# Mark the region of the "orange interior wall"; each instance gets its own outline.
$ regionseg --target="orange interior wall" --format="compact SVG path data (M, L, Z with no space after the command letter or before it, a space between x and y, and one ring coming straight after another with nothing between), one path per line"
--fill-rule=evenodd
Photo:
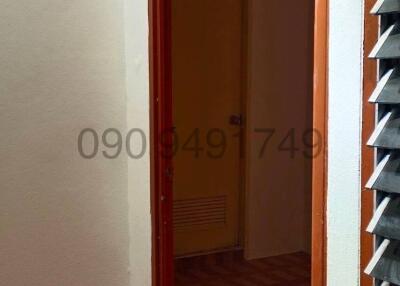
M248 45L248 95L247 106L248 112L247 131L248 135L247 164L245 252L247 258L263 257L298 251L309 251L311 231L311 159L305 157L303 151L308 150L303 141L303 134L312 127L312 86L313 0L293 0L288 2L279 0L249 0ZM291 129L294 129L294 146L297 150L292 158L290 151L279 150L279 145L285 138ZM258 157L265 139L265 133L256 132L256 128L273 129L274 133L266 146L263 156ZM282 146L289 148L292 142L290 136Z

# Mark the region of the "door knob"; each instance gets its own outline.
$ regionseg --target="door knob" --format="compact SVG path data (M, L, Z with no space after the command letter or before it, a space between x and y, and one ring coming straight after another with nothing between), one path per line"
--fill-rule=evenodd
M236 115L231 115L229 121L230 124L232 125L236 125L241 126L243 122L243 119L241 114L234 114Z

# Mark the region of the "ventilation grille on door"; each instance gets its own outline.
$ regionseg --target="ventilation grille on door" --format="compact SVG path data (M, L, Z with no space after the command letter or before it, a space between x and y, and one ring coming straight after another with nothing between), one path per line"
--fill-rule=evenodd
M377 107L376 127L367 144L376 148L376 167L368 182L366 187L376 191L376 200L377 209L366 231L374 234L376 238L376 251L365 271L369 275L374 276L376 286L400 285L400 131L400 41L400 0L378 0L370 13L380 16L380 36L369 57L379 61L379 79L369 101Z
M226 222L226 196L217 196L215 197L199 198L174 201L173 213L174 227L176 229L183 229L191 227L200 227L225 224Z

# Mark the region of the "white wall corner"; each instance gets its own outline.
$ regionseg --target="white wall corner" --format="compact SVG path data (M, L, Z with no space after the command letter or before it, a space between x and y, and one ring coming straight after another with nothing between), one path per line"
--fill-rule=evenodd
M127 111L127 127L128 131L138 127L146 133L147 149L143 158L137 159L127 158L128 162L128 180L129 212L130 234L130 285L135 286L139 285L144 286L151 286L151 238L152 232L151 228L150 197L150 175L149 124L150 120L149 103L150 99L149 86L149 30L148 7L148 0L125 0L125 55L126 77L127 99L126 103ZM136 146L134 142L131 146Z
M357 286L360 282L360 230L361 214L360 210L361 194L361 179L360 174L361 150L362 82L363 52L363 14L364 8L362 0L351 1L331 0L329 6L329 61L328 140L328 184L327 207L327 234L328 238L327 253L327 286L346 285Z

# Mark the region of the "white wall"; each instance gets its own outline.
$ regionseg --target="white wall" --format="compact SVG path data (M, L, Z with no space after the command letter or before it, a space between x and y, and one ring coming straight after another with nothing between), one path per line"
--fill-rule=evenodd
M129 0L125 4L129 10L127 26L128 32L124 34L124 0L88 0L71 1L57 0L4 0L0 5L0 229L0 284L10 286L30 285L35 286L111 286L127 286L131 276L131 285L150 285L150 219L148 154L140 162L128 161L124 154L114 161L103 158L101 153L93 160L84 160L77 153L77 138L81 128L92 127L100 133L106 128L115 127L125 133L128 126L148 128L147 0ZM125 65L125 39L127 44L127 65ZM128 196L131 207L129 213Z
M149 103L149 66L148 43L148 0L125 0L125 15L126 23L125 28L126 44L126 54L127 118L127 123L128 129L135 128L141 128L147 135L147 151L144 157L138 160L128 159L128 183L130 214L130 232L131 286L141 285L146 286L151 286L151 226L150 203L150 172L149 143L149 120L150 116ZM135 136L136 140L132 141L134 147L140 145L140 140ZM133 149L136 154L138 149Z
M249 5L249 49L248 76L249 80L248 93L248 118L247 122L248 136L247 177L247 196L246 241L245 250L247 258L256 258L310 250L311 218L311 160L306 158L302 153L305 149L302 136L312 125L312 68L313 0L294 0L290 1L272 0L250 0ZM299 149L292 158L289 151L278 150L280 145L293 127L295 131L295 148ZM265 149L265 153L260 159L259 154L267 134L255 132L256 128L274 128L275 132ZM290 147L290 139L283 144ZM284 18L279 11L285 11Z
M359 253L360 245L359 241L360 227L360 164L361 102L362 54L363 0L349 1L331 0L329 8L329 104L328 139L328 190L327 215L328 257L327 274L328 286L345 285L359 286Z

